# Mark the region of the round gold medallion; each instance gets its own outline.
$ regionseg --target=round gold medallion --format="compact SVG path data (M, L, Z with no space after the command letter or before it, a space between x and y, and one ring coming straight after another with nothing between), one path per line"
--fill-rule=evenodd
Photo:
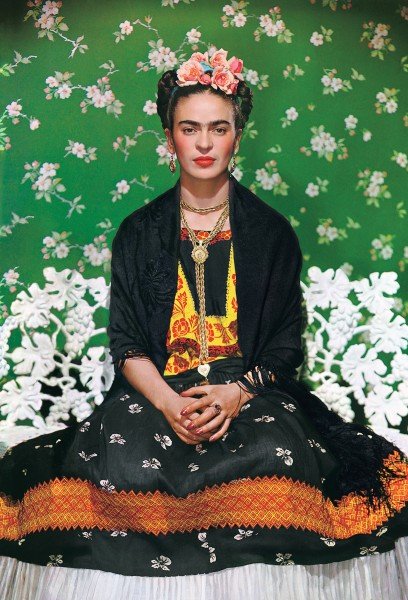
M200 241L199 245L195 246L192 251L191 255L193 259L196 263L201 264L205 262L208 257L208 251L206 247L203 247L201 242Z

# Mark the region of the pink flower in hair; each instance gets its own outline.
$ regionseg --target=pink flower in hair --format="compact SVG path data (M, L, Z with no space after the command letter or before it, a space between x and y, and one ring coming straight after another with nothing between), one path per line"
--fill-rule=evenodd
M237 57L233 56L234 57L230 58L228 62L229 68L235 75L238 79L243 80L242 71L243 67L243 63L242 59L238 59Z
M222 49L219 50L215 51L211 57L209 62L212 67L217 67L221 66L226 67L228 66L228 62L226 58L228 53L229 52Z
M204 62L208 63L209 62L208 55L208 51L204 52L206 53L196 52L194 52L191 56L189 60L196 60L199 62Z
M212 87L216 88L217 87L219 88L227 94L235 93L238 83L234 75L229 69L225 69L222 65L214 68L212 78Z
M179 86L183 86L195 84L204 74L204 70L202 66L198 60L190 59L182 64L177 71L177 76L178 78L176 82Z
M221 48L215 51L209 59L207 51L203 53L199 52L192 53L191 57L178 68L176 83L180 86L194 85L198 82L204 85L211 85L214 89L219 88L227 94L235 94L240 80L243 81L243 61L234 56L227 61L227 51Z
M201 75L198 81L202 84L207 85L211 84L212 80L211 74L208 72L206 72Z

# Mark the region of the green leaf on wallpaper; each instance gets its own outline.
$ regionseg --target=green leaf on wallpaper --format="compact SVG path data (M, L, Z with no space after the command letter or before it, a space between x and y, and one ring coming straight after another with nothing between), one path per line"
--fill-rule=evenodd
M247 123L245 127L242 136L243 141L247 136L251 139L253 139L258 135L258 131L254 129L253 128L255 121L252 121Z
M364 75L360 73L354 68L352 68L352 73L351 78L355 80L361 81L365 81L366 79Z
M266 151L269 152L276 154L282 152L282 148L279 144L275 144L277 145L273 146Z
M321 178L317 176L316 179L317 182L319 187L320 192L325 193L323 192L327 192L328 188L329 181L326 179L321 179Z
M112 223L110 219L109 218L105 218L104 220L97 224L97 227L99 227L102 229L108 229L112 228Z
M404 202L400 201L402 202L397 203L396 208L397 214L399 218L405 218L407 213L406 209L404 207Z
M351 217L347 216L347 222L346 227L352 229L361 229L361 225L357 222L352 219Z
M300 221L292 215L288 215L288 219L290 223L293 227L298 227L300 225Z
M323 26L321 26L321 30L324 35L331 36L333 34L333 30L331 29L327 29Z
M294 34L289 30L287 29L285 29L285 31L279 34L278 35L277 37L278 43L292 43L292 38Z

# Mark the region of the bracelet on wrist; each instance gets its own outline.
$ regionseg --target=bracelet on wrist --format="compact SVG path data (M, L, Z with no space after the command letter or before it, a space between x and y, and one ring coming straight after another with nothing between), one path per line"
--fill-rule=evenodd
M240 406L242 390L240 385L239 387L239 384L237 384L240 390L240 393L238 402L230 418L232 419L236 417L240 410ZM237 383L236 381L235 383Z

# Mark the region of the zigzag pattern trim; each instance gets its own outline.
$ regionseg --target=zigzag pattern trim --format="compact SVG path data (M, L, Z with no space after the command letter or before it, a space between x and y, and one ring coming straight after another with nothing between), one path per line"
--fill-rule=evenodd
M354 535L370 533L387 520L386 508L381 505L372 510L361 497L353 493L341 498L336 506L316 487L287 477L274 475L254 478L242 478L191 493L184 497L179 497L162 492L107 491L86 480L71 478L56 478L29 489L20 502L14 502L8 497L0 495L0 539L17 540L30 533L51 529L97 528L101 530L119 529L150 533L156 535L207 529L211 527L243 527L294 528L312 531L330 538L345 539ZM408 463L398 460L398 452L393 452L383 462L407 474L405 478L390 479L387 484L392 505L399 512L408 501Z

